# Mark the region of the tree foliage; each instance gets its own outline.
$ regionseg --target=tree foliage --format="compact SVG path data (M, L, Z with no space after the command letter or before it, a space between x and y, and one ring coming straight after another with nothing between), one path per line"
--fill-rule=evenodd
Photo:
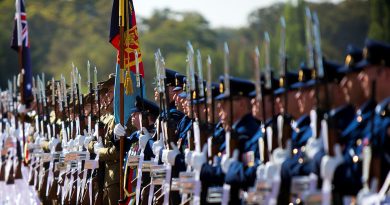
M160 47L168 67L184 73L186 64L186 42L191 41L195 49L200 49L205 63L206 56L211 55L214 81L223 70L223 42L228 41L230 49L230 63L232 75L251 78L253 74L252 56L254 47L262 43L264 32L268 31L271 37L271 53L272 67L278 68L278 50L280 42L280 25L279 20L281 15L285 15L287 26L287 33L286 46L289 59L289 68L296 69L301 61L305 59L304 14L305 5L316 11L320 19L323 53L327 58L342 61L347 44L351 43L361 47L367 35L382 40L389 41L390 24L389 5L388 1L374 0L370 2L363 0L346 0L338 4L328 3L308 3L301 0L294 0L297 2L278 3L265 8L256 9L248 15L248 25L241 28L211 28L207 19L197 12L179 12L168 9L156 10L151 16L146 18L138 16L138 26L140 30L140 42L146 73L146 82L152 82L155 73L153 53ZM45 72L58 78L62 73L68 78L72 62L78 67L82 75L86 78L86 63L88 59L98 68L99 80L103 80L115 70L116 52L108 41L111 6L106 0L89 0L67 1L36 0L26 1L27 17L29 25L33 73ZM6 85L6 79L17 73L17 55L9 47L13 25L13 20L15 9L14 0L1 0L0 5L0 21L1 25L0 34L0 65L1 87ZM147 92L149 96L153 88L151 83L147 83ZM369 5L371 10L366 11Z

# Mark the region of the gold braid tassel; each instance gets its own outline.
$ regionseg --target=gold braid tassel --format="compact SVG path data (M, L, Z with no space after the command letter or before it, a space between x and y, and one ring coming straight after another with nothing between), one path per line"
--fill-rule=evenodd
M133 85L130 73L132 71L127 70L129 71L126 71L125 80L124 87L125 85L125 93L126 95L130 95L133 94L134 90L133 89Z

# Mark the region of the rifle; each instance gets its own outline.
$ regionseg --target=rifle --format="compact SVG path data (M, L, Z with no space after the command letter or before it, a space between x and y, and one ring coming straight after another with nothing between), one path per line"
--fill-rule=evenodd
M261 76L259 60L260 56L260 52L257 46L254 51L253 60L254 58L254 68L255 82L256 96L255 98L258 103L262 103L263 122L262 125L260 125L259 129L261 129L264 135L264 128L266 120L265 107L265 102L262 89L261 82ZM260 138L259 140L259 144L260 158L263 163L265 163L270 160L269 159L269 153L266 148L266 143L267 141L263 139L265 138Z
M140 129L140 133L144 134L142 130L143 126L147 126L148 125L148 121L146 113L144 106L143 91L142 79L140 75L138 57L138 53L139 52L135 51L135 55L136 75L136 86L139 90L140 88L141 104L142 109L141 114L141 118L140 122L141 124ZM136 205L138 205L140 201L141 188L142 176L142 170L144 159L144 149L140 150L139 149L140 155L140 160L139 158L138 168L137 172L138 172L137 178L136 189Z
M201 152L204 144L207 143L207 138L214 133L210 132L213 130L208 122L207 109L207 96L205 95L204 84L203 74L202 59L201 54L199 50L197 50L197 68L198 80L196 89L196 93L198 94L197 98L199 99L204 98L204 106L206 109L205 115L205 119L203 121L201 118L201 113L203 112L200 107L201 103L198 102L197 105L199 128L204 132L200 132L200 137L199 142L197 139L199 145L198 146L199 152ZM212 94L212 90L210 87L210 94Z
M292 129L290 125L292 119L288 117L288 86L289 84L287 76L286 76L288 72L288 59L286 53L286 44L285 46L286 38L286 25L284 17L281 17L280 21L281 23L281 40L279 52L280 53L280 57L279 61L280 65L280 87L284 86L285 91L284 94L284 104L283 113L281 113L282 117L283 118L278 117L278 123L280 119L284 121L279 125L279 122L278 124L279 130L278 128L278 133L279 145L284 149L288 148L287 147L287 142L289 137L292 133Z
M83 134L82 133L85 127L85 123L84 108L83 99L83 95L80 90L81 84L81 75L82 74L78 73L78 84L77 82L76 86L78 101L79 119L79 134Z
M228 122L229 125L225 135L226 147L226 153L227 157L231 158L231 154L237 146L237 142L230 136L232 136L233 128L233 98L230 91L231 87L230 86L230 76L229 55L229 48L227 42L225 42L224 45L224 87L225 89L224 94L228 96L229 96L230 107L229 108L229 114L230 118Z
M98 187L98 192L96 195L95 200L96 198L95 203L99 204L103 204L103 194L104 184L105 170L105 166L104 161L99 161L99 167L97 170ZM95 126L98 130L97 140L99 140L100 134L98 133L103 133L103 125L100 119L101 119L101 112L100 91L99 87L97 83L97 71L96 66L94 72L95 78L95 102L97 99L98 107L98 123L97 121L98 126ZM105 145L105 141L100 138L103 144L104 147Z
M166 144L168 149L172 149L171 144L172 143L176 143L177 139L174 139L173 136L175 136L176 122L174 122L174 120L171 116L169 105L170 105L169 89L167 85L167 80L166 76L165 63L164 59L161 54L161 52L159 52L160 60L160 65L161 73L160 73L163 79L163 98L165 101L165 113L166 111L165 117L165 121L164 121L166 128Z
M0 170L0 181L4 181L5 179L5 173L6 161L6 157L7 156L3 155L3 150L5 147L4 145L5 139L1 139L3 140L3 147L1 147L1 151L0 155L1 159ZM6 114L4 110L4 102L3 96L1 96L1 124L2 128L1 129L1 134L3 134L4 133L6 129L5 130L6 125L4 119L5 117L6 119ZM1 91L0 93L2 94Z
M373 190L379 190L382 185L383 181L381 172L382 168L382 165L380 153L378 151L374 151L372 155L369 171L370 174L368 176L369 181L373 187L370 188ZM376 137L375 134L374 128L375 124L375 111L372 111L370 118L370 124L371 124L370 128L371 140ZM376 101L376 80L372 80L371 91L371 101L374 102ZM366 181L363 182L367 183ZM372 144L368 145L371 146L371 145Z
M164 90L163 96L165 100L165 113L166 111L165 117L166 117L164 122L163 120L163 135L167 144L166 145L166 149L173 149L172 144L175 144L177 140L171 137L175 136L176 122L171 118L171 114L169 109L170 101L169 93L169 89L167 85L167 81L166 74L164 58L162 57L161 52L159 53L160 57L160 67L163 80L163 92ZM166 168L166 173L165 182L163 186L165 188L163 192L164 196L164 204L169 204L171 197L172 192L170 191L171 187L172 179L172 167L169 163Z
M158 92L159 98L159 112L160 114L157 120L156 137L156 141L159 141L161 136L160 137L160 133L162 133L162 123L163 115L164 111L163 108L162 81L161 77L160 60L160 56L159 54L160 52L158 48L154 55L155 59L156 76L155 81L156 86L155 88L155 92ZM152 179L155 177L152 177L150 184L146 186L150 186L149 190L148 199L148 205L152 204L154 195L156 194L154 190L156 185L152 182L156 179ZM160 156L155 156L155 159L153 163L154 166L157 166L159 157L162 157ZM156 203L155 199L153 203ZM152 171L151 174L152 176Z
M316 86L317 109L317 127L316 125L317 133L317 138L320 136L318 131L320 127L321 119L323 117L318 117L318 115L323 114L330 109L329 99L328 84L326 83L324 84L324 88L325 98L324 107L321 108L321 105L319 95L320 83L320 79L324 79L327 82L328 75L326 74L324 70L322 54L321 47L321 40L319 26L319 22L317 14L313 12L313 31L315 43L315 50L316 64L315 68L317 81ZM336 141L335 137L335 129L331 129L334 131L329 132L329 139L324 139L328 141L327 146L329 147L325 147L325 151L328 155L333 156L335 155L333 148ZM329 126L333 128L335 127L333 120L327 119L329 115L324 115L323 118L328 121Z
M207 61L207 76L206 91L205 102L206 112L206 116L207 124L209 125L209 129L206 130L210 131L214 136L215 128L215 122L214 118L215 118L214 108L215 102L212 95L212 89L213 91L212 85L212 81L211 66L212 62L210 56L208 56ZM218 149L214 144L213 139L216 139L212 136L208 138L211 140L209 141L208 142L208 157L211 161L213 156L217 155L218 151Z
M46 134L45 138L48 140L50 140L48 135L50 131L47 129L49 124L50 124L50 114L48 109L48 105L46 93L46 86L45 75L46 74L42 73L42 79L41 83L42 89L42 98L44 110L44 130L46 127Z
M231 135L232 137L233 127L232 129L233 121L233 99L230 92L230 82L229 69L230 71L229 62L229 50L227 42L225 42L224 45L224 94L228 96L229 96L230 107L229 111L230 117L229 122L226 124L229 124L228 129L226 129L225 138L225 154L228 159L232 156L231 154L237 146L237 145L238 144L233 141ZM230 197L230 189L231 189L230 185L224 183L222 190L222 204L227 204Z
M196 119L194 111L194 97L196 97L196 92L195 88L196 84L195 80L194 63L194 51L191 43L187 41L187 56L186 73L187 79L186 77L187 89L186 87L187 95L187 102L190 102L189 106L191 106L187 109L190 109L189 113L191 120L192 118L193 123ZM189 150L195 150L195 142L193 130L190 129L187 133L187 138Z
M273 93L273 86L272 80L273 78L273 74L270 63L270 38L268 32L264 32L264 39L265 59L265 89L270 90L272 91L271 94L271 102L275 102L275 97ZM269 152L272 153L274 149L278 148L278 141L274 139L278 139L276 128L277 122L276 124L275 110L273 104L271 107L272 114L271 119L272 117L272 122L270 131L272 130L272 133L268 132L267 133L267 142L266 142L268 149Z

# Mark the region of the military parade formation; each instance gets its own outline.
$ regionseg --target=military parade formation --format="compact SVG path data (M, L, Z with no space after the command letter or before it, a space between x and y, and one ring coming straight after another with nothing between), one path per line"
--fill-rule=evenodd
M306 15L306 61L298 65L290 65L285 47L285 20L280 18L280 31L279 65L271 66L270 36L264 32L262 47L254 47L252 56L253 68L247 69L254 74L252 80L231 76L229 45L224 43L223 73L214 80L212 56L205 56L189 42L185 45L187 49L185 74L166 67L163 52L158 49L154 52L156 80L152 83L143 80L150 72L144 72L138 42L138 32L128 35L137 38L130 41L121 17L129 15L120 8L130 7L131 25L135 25L132 2L114 0L112 24L119 25L116 32L111 30L110 41L118 50L117 72L109 75L105 81L98 82L98 70L87 61L87 84L83 81L78 69L74 64L68 79L63 75L58 79L47 80L44 73L33 76L30 86L26 88L24 66L18 75L8 81L8 87L1 90L0 107L1 112L0 133L0 204L165 204L257 204L261 205L286 204L386 204L390 202L390 44L370 39L366 39L364 49L351 45L346 48L345 64L338 64L322 56L319 18L307 8ZM145 86L154 86L154 100L146 99ZM133 48L132 43L138 45L127 58L123 48ZM12 198L9 187L18 187L14 192L20 197ZM26 89L31 89L31 98L26 99ZM82 92L81 85L87 85L87 92ZM28 185L22 187L21 180Z

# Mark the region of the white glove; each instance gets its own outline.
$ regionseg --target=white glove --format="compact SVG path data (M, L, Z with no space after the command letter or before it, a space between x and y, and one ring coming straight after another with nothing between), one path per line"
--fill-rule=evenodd
M18 139L20 136L20 130L19 129L15 129L13 132L13 136Z
M17 109L18 113L25 113L26 111L26 106L23 104L19 104Z
M139 147L142 149L140 150L144 150L149 140L150 138L151 140L151 136L147 129L143 127L142 129L144 134L140 134L139 139Z
M49 147L51 151L51 152L55 152L55 149L57 145L60 141L56 138L52 138L50 142L49 143Z
M173 143L171 143L171 145L173 148L173 149L168 151L167 158L169 164L173 166L175 165L175 160L177 155L181 153L180 152L177 146Z
M28 129L27 134L29 135L33 135L34 134L34 130L35 130L33 126L30 126Z
M322 137L317 138L315 137L310 137L308 141L306 147L306 155L307 155L309 159L313 159L316 153L318 153L321 149L323 145L323 141Z
M273 158L274 162L278 164L282 164L290 155L290 151L285 149L283 149L279 147L275 149L272 154L273 156Z
M85 148L88 148L88 144L92 141L93 137L92 136L88 136L86 137L85 138L83 144Z
M312 131L312 137L317 137L317 112L315 110L311 110L310 113L310 127Z
M203 164L207 162L207 145L206 143L203 147L202 152L194 152L192 155L192 167L196 170L200 172L203 165Z
M228 158L225 154L222 158L221 165L222 171L226 174L228 171L230 167L231 163L238 160L239 152L236 148L233 153L233 154L232 158Z
M115 124L114 133L115 137L116 136L115 140L118 140L119 138L119 137L127 135L126 134L126 130L125 132L126 127L122 126L119 122L116 126Z
M77 140L76 143L77 141L77 146L83 146L84 145L85 137L84 135L78 135L76 139Z
M260 164L262 165L259 165L256 171L256 175L258 180L263 180L267 177L265 177L266 175L265 176L266 170L266 165L264 164Z
M160 151L163 147L164 146L163 139L162 140L161 136L159 140L154 142L152 146L152 149L155 156L158 156Z
M34 137L35 138L35 142L33 142L37 145L40 145L41 137L40 137L38 132L35 132Z
M369 201L369 198L373 198L373 197L376 193L371 190L367 187L364 187L358 192L357 197L357 201L361 203L360 204L367 204L365 203L365 202ZM369 204L371 203L366 203Z
M280 165L279 167L276 163L268 162L266 164L265 175L266 179L272 181L275 176L280 176Z
M163 149L161 159L163 163L168 163L168 154L169 150L165 149Z
M99 151L102 147L103 149L103 144L100 142L96 143L94 145L94 152L95 154L99 154Z
M62 129L61 131L62 135L63 140L64 139L68 139L67 133L66 129Z
M321 175L323 179L327 179L331 181L332 181L335 169L343 162L343 158L341 153L341 149L339 145L337 143L334 147L335 157L332 157L328 155L326 155L322 158L321 163Z
M75 143L73 139L70 139L68 143L68 149L70 152L73 148Z
M185 152L185 163L188 165L192 166L192 156L194 152L192 151L187 148L186 148L184 152Z

